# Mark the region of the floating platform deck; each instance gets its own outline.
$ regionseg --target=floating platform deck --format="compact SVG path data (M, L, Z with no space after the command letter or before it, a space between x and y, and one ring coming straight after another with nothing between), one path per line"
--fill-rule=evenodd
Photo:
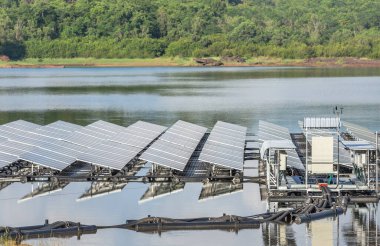
M0 190L16 182L44 182L48 184L23 199L28 199L49 190L62 189L70 182L92 182L93 186L81 198L91 197L98 192L101 194L123 189L128 182L141 182L154 184L171 182L175 185L188 182L217 183L227 183L231 185L237 185L250 182L266 185L268 196L286 195L319 192L319 183L325 182L333 192L351 192L372 194L377 192L379 156L378 135L362 127L349 123L344 123L344 132L340 119L335 117L328 118L307 118L299 122L300 132L292 133L285 127L260 120L257 134L247 132L247 128L239 125L218 121L210 131L205 127L180 120L168 127L141 121L126 127L103 121L97 121L86 126L82 126L62 121L57 121L44 126L22 120L11 122L0 126ZM311 173L313 137L331 137L332 156L331 161L330 171L316 175ZM280 167L282 158L287 163ZM353 155L361 157L355 159Z

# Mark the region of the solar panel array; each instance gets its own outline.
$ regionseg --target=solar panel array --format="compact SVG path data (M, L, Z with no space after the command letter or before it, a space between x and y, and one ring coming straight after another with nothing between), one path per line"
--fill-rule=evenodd
M85 152L77 156L77 160L112 169L120 170L133 159L148 145L161 134L167 128L155 124L139 121L127 127L123 127L118 125L102 121L98 121L74 132L70 137L64 139L64 140L71 143L88 148Z
M236 125L220 121L218 121L213 128L203 148L199 157L199 160L216 165L228 168L239 170L243 170L244 158L245 139L247 130L247 128Z
M156 141L141 155L140 159L147 161L173 169L180 171L183 171L194 151L203 137L207 130L207 128L183 121L179 120L173 125Z
M62 121L57 121L45 126L41 126L25 121L20 120L0 126L0 167L8 165L18 160L22 160L26 161L60 171L78 160L96 165L110 168L120 170L167 128L165 127L145 122L139 121L128 127L124 127L103 121L97 121L85 127Z
M376 137L375 133L364 127L351 123L347 122L343 122L343 125L347 130L349 132L356 138L358 139L367 141L374 145L376 145Z
M291 137L288 128L277 125L269 122L263 121L260 120L259 123L258 140L264 142L262 141L271 140L291 140ZM287 161L287 165L291 167L303 170L305 169L303 164L295 150L287 150L287 154L288 156Z

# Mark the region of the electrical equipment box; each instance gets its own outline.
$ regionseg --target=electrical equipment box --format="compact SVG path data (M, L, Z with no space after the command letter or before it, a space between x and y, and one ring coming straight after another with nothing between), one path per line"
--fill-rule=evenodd
M312 137L312 161L310 165L311 167L311 172L314 173L332 173L333 171L334 155L334 149L333 142L334 140L332 136L324 137L326 136L316 136Z
M287 166L287 159L288 155L283 153L280 153L280 169L281 171L285 171Z

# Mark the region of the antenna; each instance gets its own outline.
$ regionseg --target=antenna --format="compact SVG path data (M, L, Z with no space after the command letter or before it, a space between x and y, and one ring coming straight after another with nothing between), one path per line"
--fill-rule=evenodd
M345 109L341 106L338 110L338 106L334 106L336 107L333 107L333 114L337 115L339 118L343 113L343 109Z

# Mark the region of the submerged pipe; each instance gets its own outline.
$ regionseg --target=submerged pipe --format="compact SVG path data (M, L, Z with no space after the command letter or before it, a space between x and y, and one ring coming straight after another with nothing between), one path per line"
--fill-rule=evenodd
M296 216L294 220L296 224L299 224L307 222L324 218L342 214L344 212L343 208L337 207L339 208L334 209L330 209L315 213L309 214L306 215L306 214Z
M347 196L347 198L345 197L342 199L346 198L351 203L377 203L379 202L379 198L378 197L374 197L358 196L354 196L349 198Z

